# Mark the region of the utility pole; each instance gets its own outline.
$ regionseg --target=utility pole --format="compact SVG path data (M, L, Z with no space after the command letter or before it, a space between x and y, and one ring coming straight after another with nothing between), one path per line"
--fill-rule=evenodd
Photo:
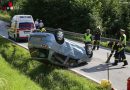
M109 61L107 64L107 76L109 82ZM107 53L107 60L109 57L109 53Z

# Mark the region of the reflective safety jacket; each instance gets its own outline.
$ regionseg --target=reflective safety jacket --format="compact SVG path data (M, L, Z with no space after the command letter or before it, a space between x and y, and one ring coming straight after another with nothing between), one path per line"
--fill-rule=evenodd
M121 44L126 45L126 35L124 33L120 38L120 40Z
M43 28L39 31L42 32L46 32L46 30L47 29Z
M84 37L84 41L87 42L91 42L92 40L92 35L91 34L87 34L85 33Z

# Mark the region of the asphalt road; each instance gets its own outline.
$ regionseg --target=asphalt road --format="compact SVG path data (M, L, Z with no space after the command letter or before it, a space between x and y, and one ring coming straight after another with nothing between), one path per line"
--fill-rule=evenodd
M99 83L102 79L108 79L108 64L107 66L104 62L106 61L107 57L107 53L111 54L110 53L110 50L105 49L101 48L99 50L95 50L94 53L94 55L91 61L92 62L90 62L86 65L80 67L74 68L69 69L80 74L84 76L94 80L95 81ZM129 76L130 78L130 65L127 65L125 68L122 68L123 62L120 63L116 66L111 66L111 63L109 66L109 79L112 83L112 86L118 90L127 90L127 80ZM0 21L0 35L1 35L6 38L8 38L7 31L7 23L6 23L2 21ZM20 42L22 43L17 43L27 48L27 42ZM77 44L81 46L84 46L84 44L77 42L73 41L69 41L76 44ZM130 64L130 54L127 54L126 56L129 64ZM113 59L112 57L111 62L114 62L114 58Z

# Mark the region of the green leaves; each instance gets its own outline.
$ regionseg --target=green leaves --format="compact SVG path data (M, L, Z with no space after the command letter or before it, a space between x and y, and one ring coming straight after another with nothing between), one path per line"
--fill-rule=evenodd
M130 4L120 2L120 0L14 0L15 4L15 9L13 14L29 14L33 15L34 19L38 18L43 20L45 25L45 26L49 27L58 28L60 27L64 29L65 30L82 33L84 33L86 28L89 28L93 30L91 31L95 31L97 26L101 25L100 26L104 29L103 31L107 34L103 35L109 37L110 35L114 36L118 32L120 28L125 28L123 29L129 30L127 27L130 22ZM119 22L114 22L117 21Z

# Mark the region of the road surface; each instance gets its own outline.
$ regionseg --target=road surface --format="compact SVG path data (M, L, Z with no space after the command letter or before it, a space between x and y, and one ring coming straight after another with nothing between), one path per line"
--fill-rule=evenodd
M94 81L99 82L103 79L107 79L108 77L107 73L108 73L107 71L108 67L104 62L106 61L107 57L107 53L110 53L110 50L105 49L101 48L99 50L95 50L94 53L94 55L91 61L92 62L90 62L86 65L80 67L69 69L80 74L91 79L96 80ZM122 68L123 63L122 62L117 65L119 66L111 66L110 64L109 69L110 69L109 71L109 75L110 75L109 79L112 83L112 86L118 90L127 90L127 78L130 77L130 65L126 66L125 68ZM7 31L7 23L6 23L2 21L0 21L0 35L1 35L6 38L8 38ZM73 41L69 41L72 42L81 46L84 46L84 44ZM17 43L27 48L27 43L21 42L23 43ZM130 54L127 54L126 56L129 64L130 64ZM111 62L114 62L114 58L113 59L112 57Z

